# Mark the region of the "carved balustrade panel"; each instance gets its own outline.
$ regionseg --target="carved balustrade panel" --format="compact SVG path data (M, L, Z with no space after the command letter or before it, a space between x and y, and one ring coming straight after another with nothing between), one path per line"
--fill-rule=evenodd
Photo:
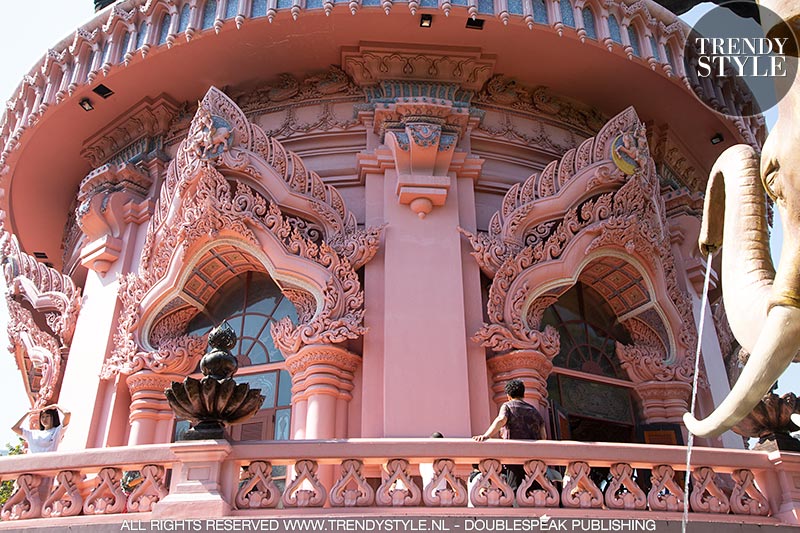
M613 509L640 510L646 509L647 505L647 497L633 478L633 469L629 464L623 463L616 463L611 466L610 471L612 478L605 492L605 503L608 508Z
M39 494L39 487L43 480L41 476L33 474L23 474L17 477L15 490L3 506L0 515L5 520L22 520L41 517L42 505L41 498Z
M481 474L478 481L473 486L470 492L470 501L477 507L491 507L512 506L514 502L514 491L501 474L502 465L497 459L484 459L479 464L479 469Z
M152 510L153 505L167 496L168 492L165 482L165 472L164 467L156 465L146 465L140 470L142 481L128 497L126 508L127 512L147 512Z
M332 506L337 507L362 507L371 506L374 501L374 490L367 482L362 473L362 469L363 465L362 461L355 459L348 459L342 462L340 476L331 489L329 496L329 500Z
M265 461L253 461L247 468L245 475L245 480L238 489L235 498L235 504L237 509L246 509L257 508L259 509L276 507L280 500L281 494L272 477L272 463Z
M518 488L516 494L517 503L521 507L559 507L560 496L558 490L553 484L547 476L547 465L543 461L535 460L525 462L524 467L526 476ZM538 489L532 488L535 481L542 488Z
M398 458L389 460L383 467L383 480L376 493L375 501L377 506L407 507L418 506L422 499L422 492L413 481L408 470L409 466L409 462L405 459Z
M85 500L83 506L83 513L88 515L95 514L110 514L121 513L125 511L127 502L127 498L121 487L120 482L122 474L121 469L109 467L101 470L98 474L96 484L94 488Z
M728 513L730 509L730 503L727 496L717 483L716 474L712 468L704 466L695 469L692 473L693 486L690 495L690 504L693 511L698 512L718 513L723 514Z
M656 465L651 472L651 488L648 494L648 503L650 510L657 511L678 511L682 510L684 495L683 491L674 478L675 474L674 469L668 465Z
M575 508L601 508L603 504L603 494L590 477L590 466L585 462L580 461L570 463L567 468L566 475L569 476L569 481L565 481L561 496L562 503L564 507Z
M310 460L300 460L295 463L295 476L291 482L286 486L282 498L282 502L285 507L319 507L323 506L326 500L326 490L318 478L317 475L318 466L316 461Z
M83 504L83 499L78 485L82 482L82 477L78 471L62 471L57 474L54 486L43 506L42 511L42 517L75 516L81 513Z
M434 471L434 475L431 481L424 487L423 494L423 500L426 506L437 507L455 507L466 506L468 499L468 494L467 489L463 481L455 475L455 462L450 459L438 459L433 463Z
M730 502L731 510L736 514L741 514L767 516L770 514L770 508L768 500L760 490L755 485L753 471L746 469L737 469L732 474L732 478L735 484L730 497Z

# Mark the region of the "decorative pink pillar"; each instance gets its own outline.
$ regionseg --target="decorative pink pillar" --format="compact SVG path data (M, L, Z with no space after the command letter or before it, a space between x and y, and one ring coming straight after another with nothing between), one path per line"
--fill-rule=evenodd
M171 441L171 432L174 415L167 402L164 392L170 386L173 381L183 381L183 376L172 374L158 374L148 370L142 370L127 377L126 381L131 394L130 417L130 431L128 445L153 444Z
M546 350L520 349L488 358L487 363L492 379L493 400L499 406L507 400L505 386L511 379L520 379L525 385L525 399L530 403L538 408L541 413L547 413L548 405L547 380L553 368L552 360L558 352L558 345L555 350Z
M347 428L347 403L352 399L353 381L353 374L360 364L361 357L339 346L320 344L301 347L297 352L286 357L286 366L292 377L293 387L292 413L294 432L294 438L317 439L326 439L341 438L346 435L337 434L337 429Z
M669 423L682 424L682 415L688 411L692 387L691 383L679 381L650 381L637 384L635 390L641 400L643 415L645 423Z

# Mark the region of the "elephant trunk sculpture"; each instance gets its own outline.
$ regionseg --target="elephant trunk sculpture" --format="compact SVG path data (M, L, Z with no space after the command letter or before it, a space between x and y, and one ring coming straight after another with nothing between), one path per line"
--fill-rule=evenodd
M779 119L764 146L759 167L759 157L750 145L738 145L727 149L716 162L709 178L699 245L704 253L714 252L724 243L722 258L722 284L726 310L734 336L751 355L732 391L708 418L699 421L687 413L683 420L691 433L706 437L716 436L731 428L750 412L797 355L800 348L800 180L800 129L795 125L800 115L800 83L796 78L793 87L779 104ZM777 272L773 269L768 242L765 190L774 199L781 215L784 236L781 260Z

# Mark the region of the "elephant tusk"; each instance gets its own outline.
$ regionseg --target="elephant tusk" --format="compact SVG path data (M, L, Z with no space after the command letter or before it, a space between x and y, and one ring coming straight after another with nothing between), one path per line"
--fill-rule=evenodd
M683 420L690 432L700 437L714 437L733 427L749 413L768 391L792 361L800 346L800 308L777 305L769 311L762 331L755 344L754 349L738 380L729 394L713 413L703 420L698 420L689 413L684 414Z

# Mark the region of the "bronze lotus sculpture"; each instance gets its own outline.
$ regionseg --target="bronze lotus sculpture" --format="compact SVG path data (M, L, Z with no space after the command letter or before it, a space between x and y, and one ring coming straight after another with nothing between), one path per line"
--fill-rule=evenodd
M199 380L187 377L183 383L175 382L165 392L169 404L176 416L190 421L192 427L184 436L182 440L223 439L226 426L239 423L253 416L260 408L264 400L259 388L251 390L248 384L237 384L232 377L238 369L237 359L229 352L236 345L236 334L226 321L211 331L208 338L209 352L204 355L199 364L204 377Z

